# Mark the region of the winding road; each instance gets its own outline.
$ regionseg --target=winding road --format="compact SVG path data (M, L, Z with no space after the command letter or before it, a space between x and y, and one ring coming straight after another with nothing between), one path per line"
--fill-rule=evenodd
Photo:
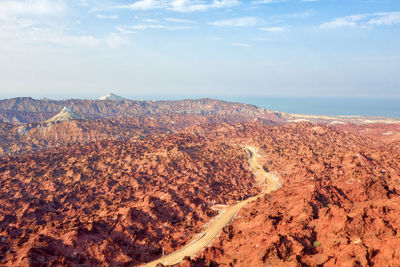
M259 194L242 201L234 205L227 207L219 216L216 220L211 223L205 231L200 234L191 242L184 247L162 258L162 257L152 262L142 265L145 267L150 267L155 266L159 263L166 265L173 265L182 261L187 256L192 256L210 244L222 230L225 226L231 222L240 209L248 203L257 199L260 197L273 191L279 189L280 185L277 177L274 175L265 171L262 166L258 165L257 158L260 157L255 148L247 145L245 148L250 154L249 163L252 171L256 179L257 185L261 186L264 185L265 190Z

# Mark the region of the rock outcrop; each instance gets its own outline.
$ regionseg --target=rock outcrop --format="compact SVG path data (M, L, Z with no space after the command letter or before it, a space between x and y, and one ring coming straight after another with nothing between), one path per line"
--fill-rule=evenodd
M76 120L82 120L82 117L74 112L69 108L68 107L64 107L61 111L61 112L49 119L44 122L49 123L54 123L67 121Z

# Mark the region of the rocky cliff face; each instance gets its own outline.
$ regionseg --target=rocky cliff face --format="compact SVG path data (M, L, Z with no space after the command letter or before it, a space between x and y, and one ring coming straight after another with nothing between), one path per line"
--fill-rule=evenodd
M212 115L235 115L266 119L277 121L281 121L281 113L270 111L258 108L252 105L228 102L210 99L184 100L176 101L147 101L117 100L112 101L94 100L85 100L75 99L58 101L50 100L38 100L30 98L14 98L12 99L0 100L0 121L15 123L31 123L44 121L54 116L58 113L66 106L72 109L79 115L87 119L112 118L139 116L151 114L170 114L174 113L183 114Z

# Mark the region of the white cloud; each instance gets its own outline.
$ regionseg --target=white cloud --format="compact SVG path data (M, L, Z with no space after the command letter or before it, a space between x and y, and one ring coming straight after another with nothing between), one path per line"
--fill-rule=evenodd
M222 27L245 27L254 26L260 24L262 21L262 19L255 17L240 17L242 18L237 18L221 20L216 21L208 23L211 25Z
M340 18L336 18L333 20L329 22L324 23L320 25L320 29L334 29L344 27L355 27L357 26L357 22L353 20L348 17L344 17Z
M94 47L99 45L100 44L100 40L90 35L77 36L71 35L58 34L53 32L48 32L47 36L42 36L43 38L38 39L37 41L40 41L45 40L46 42L61 46L78 47Z
M146 10L151 9L162 8L163 6L163 5L162 1L158 0L141 0L129 5L121 6L117 7L120 8L126 8L136 10Z
M203 1L183 0L173 0L169 9L180 12L204 11L209 9L218 8L226 8L234 6L239 4L239 0L215 0L210 3L204 3Z
M2 0L0 3L0 19L5 19L18 17L23 16L33 16L54 15L58 14L64 11L66 7L64 2L60 0L42 0L20 1Z
M213 8L225 8L235 6L240 4L241 3L237 0L214 0L212 4L210 4L210 7Z
M192 24L196 23L195 21L183 19L175 18L165 18L165 21L177 23L185 23Z
M4 0L0 2L0 42L12 44L22 43L39 40L45 36L50 32L56 33L56 30L52 30L54 19L62 16L67 7L63 1L57 0L52 1L46 0L16 1Z
M251 44L236 42L232 43L230 43L231 46L244 47L252 47L252 46Z
M3 47L32 47L32 44L45 47L51 46L60 47L77 47L81 48L104 47L114 48L120 45L124 42L123 38L115 34L103 37L97 37L93 36L89 33L77 34L79 33L71 33L67 24L62 24L62 19L66 14L67 9L66 2L59 0L26 0L22 1L0 0L0 45ZM117 17L98 14L97 18L115 18ZM81 23L77 20L72 20L76 24Z
M269 4L276 3L285 2L288 0L255 0L257 1L253 1L252 4L258 5L259 4Z
M183 12L203 11L208 9L209 7L210 6L201 3L201 2L186 0L175 0L170 2L170 6L167 8L174 11Z
M116 28L122 33L125 34L129 34L136 33L136 31L141 30L155 29L174 30L184 30L193 29L193 27L185 26L173 26L161 24L135 24L137 25L134 25L120 26Z
M92 48L107 47L112 49L116 49L124 45L129 44L129 40L117 34L109 34L108 36L100 37L95 37L91 35L79 35L67 34L58 32L51 29L38 28L34 28L28 32L22 37L17 40L19 44L33 44L31 43L40 44L47 47L49 45L61 47L86 48Z
M365 28L373 26L381 26L386 25L388 26L393 25L400 24L400 12L380 12L382 13L360 14L336 18L331 21L324 23L320 25L320 29L334 29L346 27L350 27L354 28L358 27L361 28Z
M96 17L100 19L118 19L118 16L116 15L107 15L97 14Z
M260 30L270 32L281 32L287 30L283 27L262 27L264 28L260 28Z
M135 34L138 32L131 29L127 28L124 26L119 26L116 28L118 32L121 32L119 33L126 35L131 34Z
M96 38L90 35L71 35L62 33L50 28L46 27L38 27L34 26L27 29L22 28L18 26L14 28L14 34L4 35L0 28L1 39L6 38L8 42L20 45L33 44L31 43L41 44L46 46L50 44L51 45L70 47L74 46L77 47L91 47L99 45L100 41ZM13 28L10 28L5 30L10 33Z
M146 18L148 19L144 19L144 22L151 23L159 23L159 20L150 18Z
M279 16L279 17L284 18L289 18L302 19L310 17L316 14L316 12L312 10L308 11L295 13L284 14Z
M130 5L118 6L113 7L116 8L124 8L136 10L164 9L170 10L178 12L186 12L205 11L209 9L223 8L227 8L235 6L240 4L239 0L214 0L210 1L190 0L139 0Z
M400 12L385 12L381 13L375 13L375 17L371 19L367 22L367 24L372 25L391 25L400 24Z
M157 24L140 24L136 25L131 25L126 27L127 29L138 30L155 29L165 29L166 27L165 25Z

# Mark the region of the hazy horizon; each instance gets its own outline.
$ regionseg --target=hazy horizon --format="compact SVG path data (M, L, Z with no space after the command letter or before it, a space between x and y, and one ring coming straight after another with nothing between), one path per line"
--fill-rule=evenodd
M109 93L91 95L81 94L74 95L70 94L68 95L36 94L24 95L8 94L4 97L0 98L2 100L17 98L32 98L38 100L48 99L58 101L75 99L90 100L98 100L101 96L105 96L109 94L113 94L128 100L183 100L187 99L191 100L208 98L212 99L243 103L247 99L295 99L340 99L371 100L391 100L396 101L400 100L400 96L386 97L388 96L340 96L328 95L324 96L312 95L308 96L300 95L233 95L199 94L143 94L131 95L133 94L117 94L113 92L107 92Z
M393 0L372 1L362 0L350 0L345 2L340 0L259 0L250 1L228 0L141 0L137 1L47 0L2 0L0 4L0 99L18 96L31 96L35 98L74 98L97 97L111 92L127 97L141 95L219 96L312 97L400 98L400 2Z

